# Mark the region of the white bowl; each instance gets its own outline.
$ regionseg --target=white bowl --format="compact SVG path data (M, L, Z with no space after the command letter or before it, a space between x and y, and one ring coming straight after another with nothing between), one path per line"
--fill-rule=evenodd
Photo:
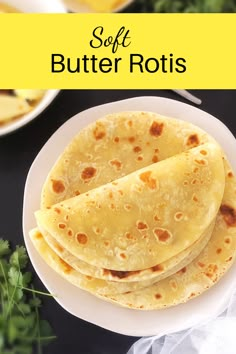
M22 127L34 119L47 108L54 99L58 94L60 90L46 90L44 95L43 97L37 105L28 113L24 115L18 119L8 123L8 124L1 126L0 127L0 136L2 136L12 132Z
M33 213L40 208L40 197L42 186L51 168L59 156L77 132L90 123L107 114L130 110L151 111L167 116L191 122L208 132L220 143L236 172L236 140L226 126L216 118L205 112L190 105L164 98L156 97L139 97L107 104L91 108L76 115L59 128L42 149L33 163L28 175L25 188L23 212L23 229L26 246L33 265L37 273L49 291L56 295L55 300L66 310L76 316L89 322L118 333L135 336L163 335L189 328L213 317L222 312L226 307L230 296L235 287L236 273L236 265L234 264L224 277L216 285L200 296L186 303L168 309L148 311L133 310L119 307L101 300L90 294L74 286L65 280L50 268L37 253L29 238L29 231L37 225Z
M23 12L30 13L65 13L66 11L65 7L62 2L61 0L3 0L3 2Z
M90 7L83 4L79 4L77 1L79 0L62 0L65 6L71 11L79 13L89 13L93 12ZM134 1L135 0L127 0L122 3L122 4L115 7L112 11L113 12L118 12L123 10L124 9ZM96 0L98 1L100 0Z

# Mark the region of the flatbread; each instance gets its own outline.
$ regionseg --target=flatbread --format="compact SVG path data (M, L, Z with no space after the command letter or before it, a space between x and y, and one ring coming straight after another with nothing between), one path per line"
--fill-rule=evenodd
M186 152L172 157L134 172L117 180L60 203L47 210L41 210L35 213L39 228L40 226L57 239L59 243L78 258L97 267L101 267L121 271L133 271L155 266L156 264L164 262L193 244L202 234L214 219L218 211L223 194L225 180L221 149L217 145L209 143L192 149Z
M232 265L235 260L236 256L236 179L227 161L225 159L226 183L225 190L220 209L216 220L216 224L210 240L205 248L195 260L175 274L147 288L142 290L121 295L107 296L103 298L125 307L146 310L159 309L176 305L187 301L201 294L220 280L220 279Z
M52 248L46 242L41 232L37 229L33 229L30 233L30 236L33 243L40 255L51 268L72 284L84 290L86 290L96 295L112 295L125 293L145 288L156 282L155 278L148 279L148 280L132 282L121 282L107 281L83 274L77 269L67 262L58 254L60 249L61 248L57 247L57 252L54 252ZM195 244L192 250L184 260L183 265L188 264L191 260L195 258L206 245L210 238L214 224L214 221L207 230ZM172 273L182 268L178 266L171 269Z
M151 268L133 272L128 272L114 271L102 268L98 268L80 260L59 244L50 234L43 230L43 237L51 249L62 259L73 268L83 274L97 278L111 281L122 282L139 282L144 284L139 287L141 288L156 282L176 272L191 262L201 252L208 242L211 236L215 224L215 220L214 220L199 239L190 246L181 252L176 256ZM148 280L150 282L142 282ZM38 235L40 232L38 229Z
M122 112L120 113L108 115L100 119L81 130L68 146L56 162L49 174L42 189L41 204L41 208L45 208L105 184L151 164L155 163L207 142L217 143L206 132L188 122L165 117L149 112Z

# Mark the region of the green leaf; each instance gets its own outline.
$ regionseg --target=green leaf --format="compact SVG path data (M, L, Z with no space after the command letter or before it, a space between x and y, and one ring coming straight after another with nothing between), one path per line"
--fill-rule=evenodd
M17 268L24 269L26 266L28 262L28 257L26 251L26 249L22 246L17 246L15 250L10 258L10 263L11 265L16 267Z
M9 242L6 240L0 239L0 257L2 257L9 254L10 252Z

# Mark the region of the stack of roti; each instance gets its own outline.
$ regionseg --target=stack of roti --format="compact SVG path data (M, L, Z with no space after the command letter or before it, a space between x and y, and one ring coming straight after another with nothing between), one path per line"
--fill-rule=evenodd
M201 129L189 123L148 112L124 112L109 115L89 125L78 133L52 168L43 187L41 199L41 208L35 214L38 227L30 232L31 239L36 249L49 266L71 283L103 299L125 307L147 310L163 308L179 304L199 295L216 283L230 267L235 259L236 251L236 180L222 149L214 139Z

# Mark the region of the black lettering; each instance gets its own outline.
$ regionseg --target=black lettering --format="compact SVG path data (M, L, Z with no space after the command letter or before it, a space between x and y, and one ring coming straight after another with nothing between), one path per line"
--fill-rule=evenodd
M65 58L64 57L62 54L52 54L51 59L51 72L54 73L60 73L64 71L65 69L65 67L64 62L63 64ZM60 67L57 69L56 70L56 65ZM58 56L60 60L58 62L57 58Z
M181 68L183 69L175 68L176 72L180 73L184 73L187 69L186 65L179 63L181 62L186 63L186 60L183 58L178 58L176 61L176 65Z
M155 58L148 58L145 62L145 67L146 71L150 73L154 73L158 71L159 67L159 63L157 59ZM151 69L149 64L151 63L154 63L154 67L155 68Z
M133 69L134 65L138 65L139 68L141 73L143 73L143 68L142 64L144 59L142 55L138 54L130 54L130 72L133 73ZM135 60L137 56L138 61L135 61Z
M98 44L94 43L94 40L91 40L90 42L90 46L93 48L100 48L102 46L103 42L101 38L100 37L103 33L103 27L101 26L96 27L93 31L93 37L98 40ZM97 31L99 35L96 34ZM98 32L100 29L100 33Z

